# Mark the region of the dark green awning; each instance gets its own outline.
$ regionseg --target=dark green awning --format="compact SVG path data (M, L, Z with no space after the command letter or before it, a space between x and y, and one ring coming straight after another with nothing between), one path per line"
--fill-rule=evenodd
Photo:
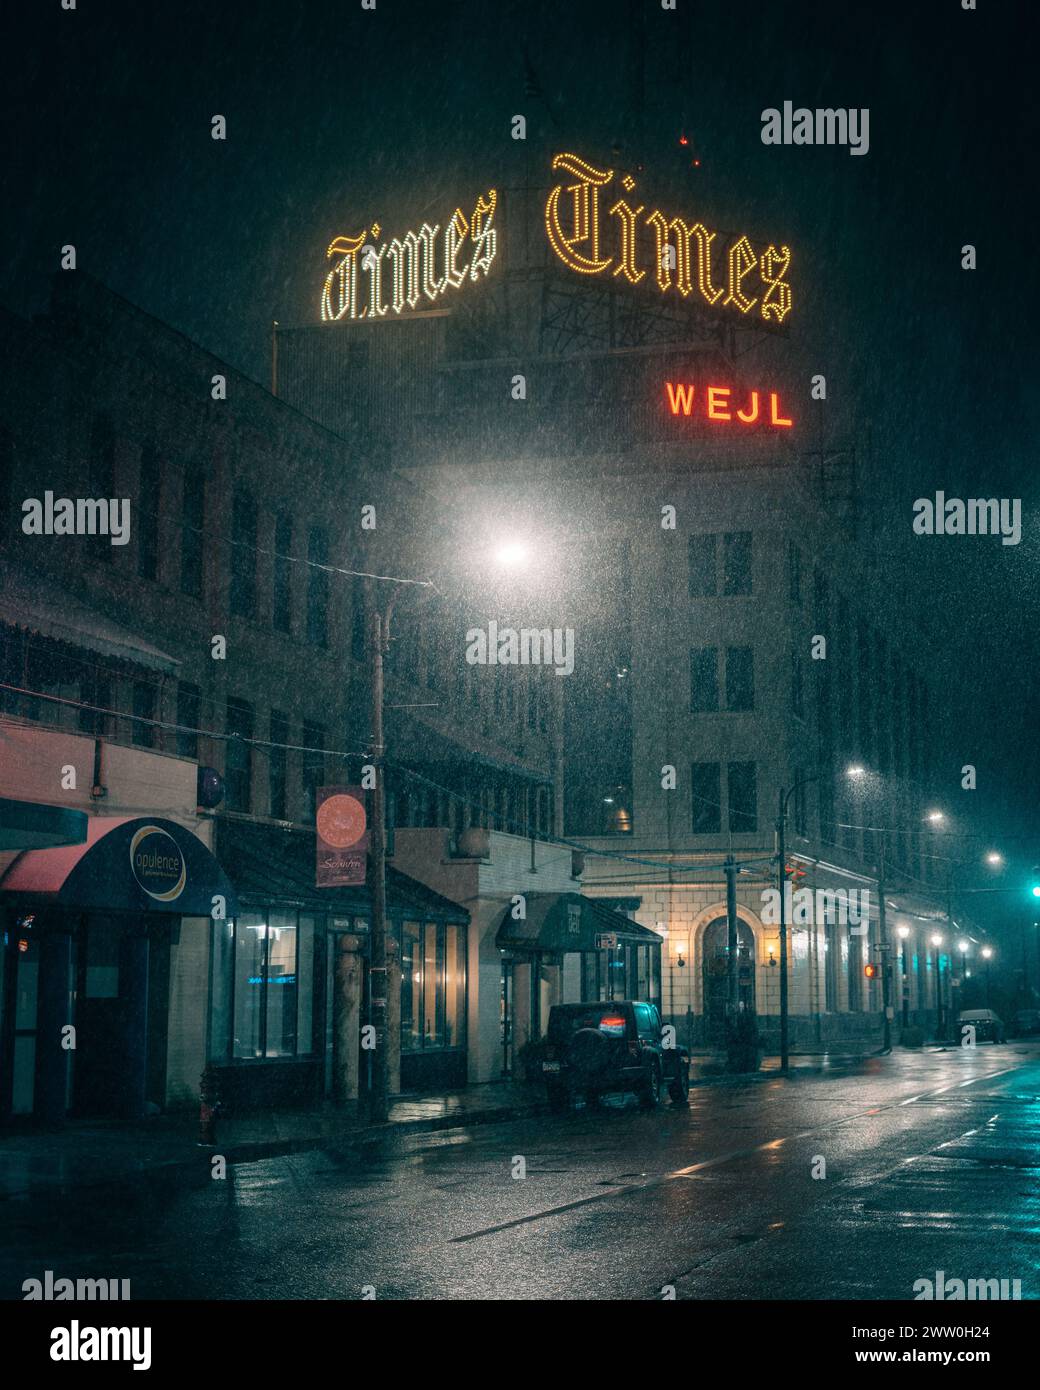
M616 937L618 943L661 945L662 939L657 933L591 898L577 893L529 893L524 896L525 917L515 918L512 904L504 909L496 933L498 948L553 953L581 952L600 949L602 937Z
M315 832L305 829L286 830L279 827L246 822L217 820L215 854L244 903L257 905L284 903L332 913L370 918L371 900L367 885L317 888ZM470 916L465 909L398 870L388 867L386 875L388 917L397 919L428 920L467 924Z

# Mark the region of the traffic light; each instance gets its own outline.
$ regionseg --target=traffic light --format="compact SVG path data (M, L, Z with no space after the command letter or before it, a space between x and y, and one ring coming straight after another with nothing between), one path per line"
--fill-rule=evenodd
M872 963L869 963L864 966L864 974L868 979L872 979L876 977L878 973L878 969L876 965Z

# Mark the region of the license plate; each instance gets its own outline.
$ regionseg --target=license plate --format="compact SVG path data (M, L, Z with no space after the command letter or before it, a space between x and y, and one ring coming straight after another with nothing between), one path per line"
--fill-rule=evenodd
M557 1061L546 1061L542 1063L543 1068L543 1072L558 1073L560 1072L560 1063Z

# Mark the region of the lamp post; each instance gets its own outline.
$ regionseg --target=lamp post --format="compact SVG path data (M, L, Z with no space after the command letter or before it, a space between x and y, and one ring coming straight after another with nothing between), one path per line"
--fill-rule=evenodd
M993 954L993 949L987 946L982 948L981 955L985 962L985 991L986 1007L990 1008L990 975L991 961Z
M909 1025L909 983L907 967L907 941L910 934L910 929L907 925L903 924L896 929L901 942L901 1008L902 1027L906 1029Z
M931 938L931 943L936 949L937 995L936 1001L937 1023L937 1032L940 1039L945 1040L945 1016L942 974L942 958L941 949L943 942L943 936L939 933L934 933Z

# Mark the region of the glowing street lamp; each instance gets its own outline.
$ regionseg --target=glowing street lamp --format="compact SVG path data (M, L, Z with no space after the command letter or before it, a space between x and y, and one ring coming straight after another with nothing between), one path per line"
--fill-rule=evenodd
M529 559L529 550L523 542L517 541L508 541L498 546L494 553L494 560L501 568L513 570L526 567Z
M941 824L945 821L945 816L943 812L939 810L932 810L926 814L925 819L929 822L936 825Z
M985 859L988 864L993 867L1001 867L1004 863L1004 859L1003 855L996 851L991 851L986 854Z

